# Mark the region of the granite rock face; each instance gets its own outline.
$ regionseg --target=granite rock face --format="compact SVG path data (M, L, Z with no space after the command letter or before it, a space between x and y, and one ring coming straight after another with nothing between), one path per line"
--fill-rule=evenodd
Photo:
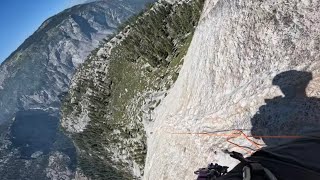
M232 167L238 162L229 158L222 150L240 150L225 142L226 138L192 134L187 133L210 132L230 133L235 129L242 129L246 134L261 135L283 135L302 134L319 126L318 110L319 104L318 98L320 94L319 80L320 72L319 52L320 32L320 23L319 2L310 0L295 0L291 1L281 0L255 1L251 0L237 1L207 0L202 15L178 78L176 82L162 102L155 110L155 122L146 127L148 134L148 145L144 179L195 179L193 172L211 162L215 162ZM258 141L269 145L276 143L264 138ZM238 143L245 145L246 141L239 139ZM280 80L275 80L281 76Z

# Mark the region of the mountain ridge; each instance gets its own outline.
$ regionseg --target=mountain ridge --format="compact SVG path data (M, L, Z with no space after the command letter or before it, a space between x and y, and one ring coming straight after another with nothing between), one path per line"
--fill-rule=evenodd
M1 111L0 118L2 122L10 117L13 112L19 109L24 109L26 105L38 100L40 104L46 104L50 103L55 107L59 101L56 97L62 92L67 91L68 85L72 75L78 65L83 62L85 58L94 48L98 46L100 40L116 31L116 28L125 17L133 13L133 8L129 12L130 6L135 7L137 3L131 3L118 9L119 1L99 1L82 5L78 5L59 14L50 18L12 54L1 64L0 69L1 73L0 78L0 97L1 101L0 106ZM28 63L38 67L38 73L41 76L35 76L31 70L35 67L28 66ZM90 14L82 14L80 17L73 15L85 10ZM82 29L82 27L88 27L93 26L97 31L89 32L94 29ZM19 79L26 79L19 85L12 81L19 81ZM115 8L115 11L104 11L103 8ZM109 18L96 14L92 10L95 10ZM40 89L45 90L45 94L39 95ZM8 93L8 87L17 86ZM46 90L45 86L51 86L47 88L53 89L53 91ZM82 17L93 19L89 21L82 19ZM65 41L58 42L59 37ZM39 51L39 47L42 51L41 53L33 53ZM51 72L51 77L46 75ZM46 41L50 41L46 47ZM61 29L57 28L60 23ZM89 6L92 9L85 9ZM11 79L10 82L5 79ZM25 61L29 58L29 62ZM41 58L45 61L40 61ZM37 106L36 103L32 106ZM125 3L128 1L122 1ZM17 78L14 76L20 76Z
M77 67L83 62L93 49L99 46L100 42L117 31L119 25L130 17L144 8L145 4L153 0L126 1L111 0L77 5L49 18L20 46L0 65L0 121L2 130L0 137L0 174L3 179L71 179L75 177L82 177L81 172L77 168L76 150L71 141L60 131L59 124L61 99L69 87L70 80Z

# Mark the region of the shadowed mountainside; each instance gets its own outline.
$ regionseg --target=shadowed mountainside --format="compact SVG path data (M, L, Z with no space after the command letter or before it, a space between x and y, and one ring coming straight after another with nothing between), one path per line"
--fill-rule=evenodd
M61 100L64 94L69 88L70 80L77 67L83 62L93 49L98 47L100 43L117 31L119 25L144 8L146 4L154 0L107 0L78 5L65 10L47 20L15 51L0 65L0 122L2 130L0 136L0 173L1 179L71 179L77 176L75 150L72 143L59 129L59 124Z

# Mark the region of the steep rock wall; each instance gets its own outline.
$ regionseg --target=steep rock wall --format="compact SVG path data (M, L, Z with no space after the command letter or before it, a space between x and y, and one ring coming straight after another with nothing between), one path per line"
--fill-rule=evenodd
M225 0L207 0L198 26L187 54L182 69L176 82L164 100L155 110L155 122L147 127L148 137L148 145L144 179L195 179L193 172L200 167L204 167L210 162L215 162L232 167L236 162L221 151L227 149L234 149L231 145L225 142L225 138L221 137L202 136L193 134L172 134L176 133L186 133L211 132L238 129L244 129L244 132L250 134L252 126L252 118L256 116L258 110L262 111L269 99L284 95L277 86L272 85L272 79L278 74L292 69L303 71L312 72L313 78L307 89L307 96L319 96L319 48L320 24L319 2L310 0L300 1L273 0L263 1L246 0L242 1ZM287 87L297 77L293 76L281 82L280 86ZM277 132L281 132L281 127L277 123L269 125ZM308 119L309 115L301 113L298 117ZM301 105L302 112L306 112L309 107ZM287 132L299 132L299 127L291 127L295 130ZM312 128L315 122L310 122L308 128ZM300 100L290 100L290 102L299 102ZM239 143L246 143L240 139ZM294 115L300 114L296 111Z

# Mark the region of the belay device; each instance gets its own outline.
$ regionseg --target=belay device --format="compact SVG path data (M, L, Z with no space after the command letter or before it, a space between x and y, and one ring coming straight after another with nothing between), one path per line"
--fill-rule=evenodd
M197 180L215 180L217 178L222 176L226 174L227 172L228 167L226 166L219 166L221 165L210 163L207 168L201 168L198 170L194 172L194 173L198 175L198 176Z

